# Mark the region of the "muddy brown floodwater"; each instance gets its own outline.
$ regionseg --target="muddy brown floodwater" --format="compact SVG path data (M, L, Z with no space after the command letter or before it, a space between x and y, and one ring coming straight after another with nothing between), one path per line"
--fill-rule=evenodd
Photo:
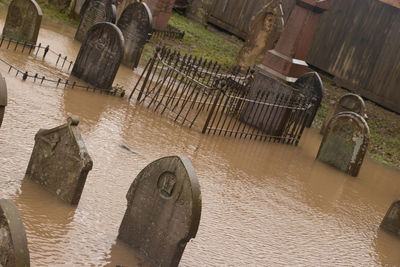
M32 266L67 266L114 265L136 266L138 262L132 251L115 239L126 208L125 195L135 177L148 163L162 156L178 154L188 156L194 164L201 186L203 201L202 217L197 237L188 244L181 261L181 266L268 266L281 265L330 266L342 265L363 266L400 264L400 240L380 231L378 227L392 201L400 196L400 172L366 159L357 180L314 160L322 137L314 130L306 130L298 148L279 144L255 142L205 135L180 127L140 106L129 104L127 100L82 90L45 87L7 75L7 67L1 64L0 69L8 84L9 101L0 135L0 197L15 200L27 230ZM93 169L89 174L79 205L75 208L63 204L36 185L23 179L34 143L34 135L41 128L51 128L64 123L70 114L79 115L81 132L94 163ZM66 26L46 23L41 29L39 41L70 57L76 57L80 44L72 40L74 30ZM61 72L35 58L1 48L0 56L25 69L42 73L50 77ZM130 90L138 76L121 66L116 81ZM121 148L120 144L129 146L137 155ZM0 28L4 22L3 13Z

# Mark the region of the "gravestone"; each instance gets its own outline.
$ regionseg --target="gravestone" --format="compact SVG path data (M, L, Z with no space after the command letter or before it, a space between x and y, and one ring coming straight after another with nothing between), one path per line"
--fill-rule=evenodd
M354 94L346 94L340 98L337 104L332 107L331 107L323 124L321 128L321 134L324 134L327 126L332 117L341 112L348 111L354 112L358 114L364 118L367 119L365 103L363 99L358 95Z
M174 7L175 0L146 0L146 3L151 11L153 18L153 27L154 29L163 30L167 30L168 22L171 16L173 7Z
M78 27L77 31L75 35L75 40L83 42L89 29L94 25L101 22L115 22L116 18L115 7L113 9L113 0L86 0L82 7L80 11L81 17L80 23Z
M200 187L193 167L189 159L176 156L170 156L154 161L141 171L132 184L126 196L128 201L127 209L119 229L118 239L128 244L146 258L152 266L178 266L187 242L196 236L201 216L201 198Z
M5 267L19 267L30 266L30 260L25 229L17 208L14 203L10 200L4 199L0 199L0 266Z
M100 89L110 90L121 62L124 52L124 37L118 27L111 23L103 22L95 25L89 30L80 50L71 74Z
M240 117L241 121L258 129L263 131L264 133L275 136L280 136L287 121L290 110L284 107L280 108L273 108L265 109L257 108L259 104L248 101L244 105ZM255 80L250 88L246 98L250 100L267 102L268 103L275 103L276 99L281 95L285 95L289 99L295 91L292 87L287 84L282 82L277 79L264 74L261 70L258 70ZM269 94L261 99L256 97L261 95L262 93Z
M252 66L261 63L263 55L269 50L274 48L283 30L283 17L280 0L272 0L268 4L264 6L262 10L257 13L251 20L249 28L249 33L246 42L238 53L237 60L240 66Z
M5 80L0 73L0 127L1 127L5 112L5 108L7 105L7 86Z
M363 117L353 112L341 112L331 119L328 125L317 155L317 159L331 165L352 176L357 177L368 147L370 136L369 126Z
M400 237L400 200L396 200L398 201L393 202L391 206L387 212L380 226L380 228L398 237Z
M36 44L40 28L42 17L42 12L40 6L33 0L12 0L9 6L7 15L2 34L5 37L21 42L26 42L32 44Z
M140 2L136 2L127 6L123 12L117 24L122 33L124 37L125 43L125 49L123 58L122 63L128 67L133 69L137 67L145 44L147 43L151 35L152 29L152 16L150 11L146 4Z
M317 72L311 72L305 74L298 78L296 82L293 84L293 88L298 90L305 95L308 99L315 98L314 105L309 111L308 118L306 123L306 127L311 127L311 126L316 115L319 107L320 107L323 96L323 84L321 79Z
M79 121L75 116L67 119L67 123L58 127L48 130L41 129L35 136L35 143L28 167L26 173L26 178L31 180L43 186L46 190L55 195L60 199L72 205L78 205L83 190L88 173L92 169L93 163L87 151L78 127Z

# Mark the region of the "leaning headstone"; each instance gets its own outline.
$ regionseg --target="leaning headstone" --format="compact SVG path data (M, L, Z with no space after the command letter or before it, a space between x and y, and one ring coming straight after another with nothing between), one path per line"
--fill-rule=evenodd
M140 2L136 2L127 6L123 12L117 24L123 35L125 40L125 50L123 59L122 63L128 67L133 69L137 67L145 44L147 43L151 35L152 29L152 16L150 11L146 4Z
M238 53L237 60L240 66L252 66L261 63L264 54L269 50L274 48L283 30L283 17L280 0L271 0L267 5L251 19L248 36L246 42Z
M5 110L6 105L7 107L7 86L5 80L0 73L0 127L1 127L4 116Z
M30 260L25 229L17 208L14 203L10 200L4 199L0 199L0 266L5 267L22 267L26 267L30 266Z
M42 12L40 6L33 0L12 0L9 6L7 15L2 34L5 37L21 42L26 42L32 44L36 44L40 28L42 17Z
M28 167L26 173L26 177L43 186L46 190L55 195L60 199L72 205L78 205L83 190L88 173L92 169L93 163L87 151L79 130L77 126L80 123L77 117L68 118L67 123L58 127L48 130L41 129L35 136L35 143Z
M328 125L317 155L317 159L331 165L352 176L357 177L364 159L368 147L370 136L369 126L363 117L353 112L341 112L331 119Z
M354 94L346 94L340 98L337 104L332 107L329 111L325 120L321 128L321 134L324 134L328 123L334 116L341 112L348 111L354 112L358 114L364 118L367 119L365 103L363 99L358 95Z
M125 242L147 259L151 266L178 266L187 242L196 236L201 216L201 196L199 184L193 167L189 159L183 157L171 156L154 161L141 171L132 184L127 194L127 209L119 229L118 239Z
M124 37L118 27L111 23L103 22L95 25L89 30L80 50L71 74L100 89L110 90L121 62L124 52Z
M388 232L397 236L398 237L400 237L400 200L396 200L398 201L393 202L391 206L387 212L380 226L380 228Z
M86 0L81 9L81 20L75 35L75 40L82 41L84 40L87 33L90 28L94 25L101 22L115 22L116 18L115 7L113 9L113 0Z
M319 107L320 107L323 96L323 84L321 79L317 72L311 72L305 74L298 78L296 82L293 85L293 87L303 93L306 97L310 98L314 98L314 106L309 110L308 119L306 123L306 127L311 127L311 126L316 115Z

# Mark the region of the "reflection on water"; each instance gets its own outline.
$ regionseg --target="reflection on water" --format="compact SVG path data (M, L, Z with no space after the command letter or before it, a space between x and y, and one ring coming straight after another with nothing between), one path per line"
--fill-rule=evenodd
M400 241L378 230L380 222L390 205L400 194L400 172L366 160L357 179L352 178L326 165L315 160L321 137L313 130L307 131L298 147L203 135L179 126L139 106L134 106L119 98L75 89L64 90L21 81L5 74L8 86L9 101L0 135L0 196L15 200L25 224L33 266L111 265L135 266L143 264L129 248L115 239L126 208L126 193L135 176L149 163L160 157L178 154L188 156L194 164L201 185L203 200L202 219L197 237L188 244L181 262L181 266L204 266L227 265L238 266L305 265L309 266L330 265L368 266L373 265L394 265L400 263ZM89 174L79 205L71 208L57 200L37 185L23 179L34 143L34 135L41 128L50 128L63 124L70 114L80 115L81 121L79 126L95 166ZM71 39L74 30L49 25L41 29L39 40L50 45L61 53L75 58L80 45ZM57 73L50 65L40 64L33 59L0 48L0 57L6 57L16 65L23 65L49 76ZM122 66L116 80L130 90L138 76ZM130 147L135 153L122 149L121 144ZM0 70L4 75L8 70L1 65Z

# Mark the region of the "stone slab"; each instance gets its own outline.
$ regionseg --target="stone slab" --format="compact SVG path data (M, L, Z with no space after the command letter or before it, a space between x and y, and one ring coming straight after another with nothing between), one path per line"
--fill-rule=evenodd
M152 30L152 15L150 10L145 3L136 2L127 6L123 12L117 24L118 27L121 31L124 37L125 43L124 57L123 58L122 63L126 66L133 69L137 67L139 63L144 46L149 40L151 36Z
M178 266L188 240L195 237L198 229L201 213L201 198L200 187L193 167L189 159L184 157L170 156L154 161L141 171L132 184L126 196L128 203L125 215L119 229L118 239L126 243L148 260L150 266Z
M40 7L35 0L12 0L9 6L7 15L2 34L5 37L21 42L26 42L32 44L36 44L40 28L42 18L43 14Z
M331 119L328 125L317 155L317 159L335 167L340 170L352 176L357 177L364 159L368 147L370 136L369 126L363 117L353 112L341 112Z
M162 30L166 30L168 25L168 22L171 16L173 7L174 7L175 0L146 0L146 3L150 9L153 17L153 28L155 29Z
M0 127L1 127L5 112L5 108L7 105L8 98L7 93L7 86L5 80L0 73Z
M380 226L381 229L400 238L400 200L396 200L398 201L393 202L390 207L385 216Z
M41 129L35 136L35 143L26 173L25 179L30 179L40 185L49 192L57 196L59 199L72 205L78 205L84 187L88 173L92 169L93 163L88 153L78 128L79 120L74 116L67 119L67 123L58 127L48 130Z
M118 27L111 23L105 22L95 24L90 30L89 30L85 39L83 42L73 68L71 74L100 89L110 90L122 60L124 53L124 38L122 33Z
M30 259L27 240L24 226L21 218L19 214L18 210L13 201L5 199L0 199L0 266L7 267L30 267Z

